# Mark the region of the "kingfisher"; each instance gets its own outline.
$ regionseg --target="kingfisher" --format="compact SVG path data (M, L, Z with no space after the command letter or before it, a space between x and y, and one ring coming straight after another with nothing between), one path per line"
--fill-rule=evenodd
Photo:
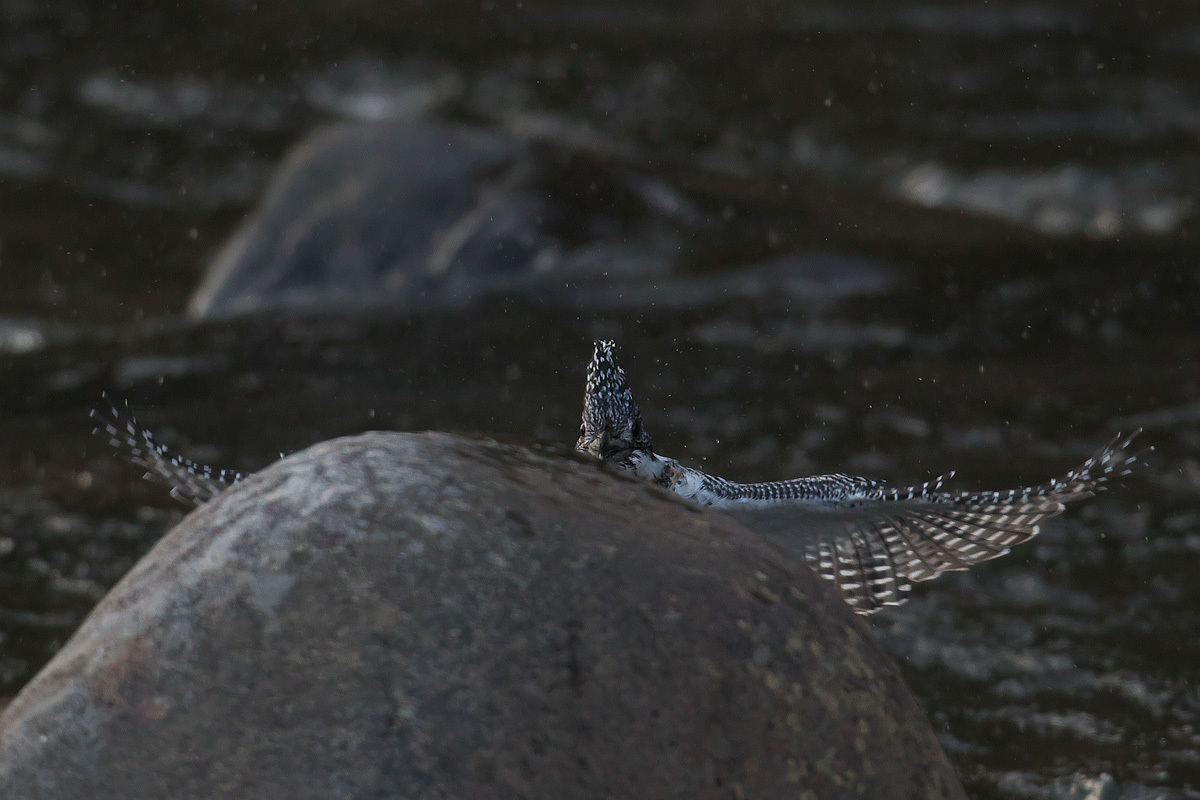
M892 487L876 480L839 473L757 483L740 483L713 476L655 452L623 370L616 363L613 341L598 341L588 368L580 435L575 448L696 504L728 514L797 555L822 577L833 582L855 612L866 614L907 601L914 584L1000 556L1039 533L1042 522L1064 512L1067 503L1092 496L1112 478L1129 474L1139 455L1129 450L1137 433L1117 437L1075 470L1039 486L992 492L946 492L942 485L956 473L952 472L916 486ZM145 477L168 485L171 495L188 505L199 506L248 476L234 470L217 470L170 452L139 422L126 401L120 404L106 394L104 405L90 413L97 423L96 432L146 470Z
M581 427L576 449L699 505L726 513L802 558L819 575L835 584L848 604L861 615L906 602L914 584L1000 556L1037 535L1043 522L1062 513L1068 503L1092 496L1113 477L1129 474L1138 456L1129 447L1139 432L1117 437L1078 468L1038 486L989 492L951 492L942 490L954 471L918 485L893 487L876 480L839 473L757 483L739 483L705 473L656 452L624 373L614 357L614 341L598 341L588 368Z

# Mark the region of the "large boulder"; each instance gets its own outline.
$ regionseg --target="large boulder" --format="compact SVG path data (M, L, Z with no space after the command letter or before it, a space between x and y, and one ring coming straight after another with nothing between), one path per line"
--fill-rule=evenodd
M444 434L374 433L320 444L258 473L195 512L163 539L106 598L59 654L0 716L0 795L8 800L64 798L555 798L963 798L959 783L897 671L860 621L822 580L734 522L575 457Z

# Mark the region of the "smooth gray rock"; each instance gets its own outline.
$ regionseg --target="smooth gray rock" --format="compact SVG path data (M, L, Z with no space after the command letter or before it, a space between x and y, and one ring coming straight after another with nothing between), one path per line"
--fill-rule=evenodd
M445 434L373 433L316 445L257 474L185 518L104 599L74 637L0 716L0 796L10 800L100 798L641 798L963 798L959 783L897 671L861 622L822 580L734 522L575 457Z
M525 140L499 130L423 120L390 120L335 124L307 136L289 152L259 207L221 249L188 302L193 317L217 318L264 313L324 313L386 308L410 312L457 307L486 298L521 296L585 302L594 287L653 280L669 273L681 247L680 235L645 196L646 179L590 161L592 172L568 168L572 148L543 141L536 149ZM620 212L580 201L579 196L615 190L640 209L640 223L626 231Z
M282 309L297 311L384 304L400 306L420 301L425 294L470 291L474 284L456 285L476 270L503 273L505 265L524 265L538 249L539 233L530 225L537 212L524 207L537 201L517 191L527 169L528 148L522 140L494 131L422 121L389 121L333 124L311 135L293 149L276 174L259 209L222 248L188 303L192 316L215 317Z

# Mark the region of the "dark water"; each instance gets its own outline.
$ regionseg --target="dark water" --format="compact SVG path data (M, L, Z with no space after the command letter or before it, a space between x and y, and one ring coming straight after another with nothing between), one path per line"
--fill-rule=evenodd
M1200 265L1196 244L1200 167L1200 23L1183 3L1153 10L1085 4L751 6L500 4L377 9L366 3L307 8L260 3L169 8L1 1L0 21L0 551L0 694L13 695L67 638L92 605L183 512L90 437L85 413L105 387L123 390L163 440L195 458L248 471L318 440L371 428L472 430L573 442L591 338L614 337L661 451L735 479L770 479L838 469L906 483L956 467L961 487L998 488L1042 480L1080 461L1115 431L1141 426L1156 451L1125 485L1071 513L1011 556L921 587L912 603L871 620L925 706L974 798L1062 798L1084 777L1117 782L1114 798L1200 797L1200 310ZM682 231L669 272L593 294L533 293L401 316L191 323L180 315L205 263L254 202L285 147L323 120L393 115L467 121L574 148L612 174L632 174L623 191ZM619 192L588 193L588 168L564 160L560 182L598 215L626 201Z

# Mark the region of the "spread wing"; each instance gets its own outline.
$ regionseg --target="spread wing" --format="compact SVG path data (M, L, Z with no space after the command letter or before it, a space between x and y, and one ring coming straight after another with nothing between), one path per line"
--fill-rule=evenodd
M166 484L170 489L170 495L195 507L208 501L229 486L243 479L245 474L229 470L215 470L172 453L164 446L156 443L151 433L141 426L126 401L119 405L106 393L103 405L91 411L90 416L98 424L93 433L106 437L112 446L125 454L135 463L147 470L145 477Z
M1137 432L1127 437L1118 437L1077 469L1044 485L999 492L953 493L941 491L942 479L913 487L889 488L875 482L841 475L813 477L769 484L731 485L739 496L717 507L799 555L823 577L836 583L850 605L861 614L905 602L914 582L929 580L946 571L962 570L975 563L998 557L1038 534L1042 522L1063 512L1067 503L1093 495L1113 476L1128 475L1138 456L1128 449Z

